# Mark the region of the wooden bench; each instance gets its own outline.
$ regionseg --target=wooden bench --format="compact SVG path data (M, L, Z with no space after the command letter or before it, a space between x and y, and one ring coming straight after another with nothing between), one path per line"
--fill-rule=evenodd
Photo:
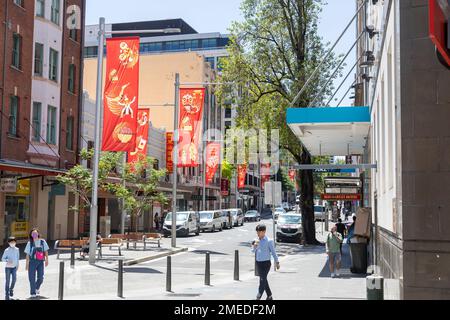
M158 233L146 233L148 234L144 234L144 250L146 250L146 243L157 243L159 248L161 247L160 242L162 238L162 235Z
M57 259L59 259L61 250L62 251L71 251L73 246L75 250L81 253L84 247L88 244L88 240L57 240L55 244L54 249L57 250Z
M101 248L104 246L109 246L110 250L111 250L112 247L118 248L119 256L122 256L121 251L121 249L123 245L122 239L118 238L105 238L107 239L102 239L101 244ZM100 248L100 253L102 256L102 252Z

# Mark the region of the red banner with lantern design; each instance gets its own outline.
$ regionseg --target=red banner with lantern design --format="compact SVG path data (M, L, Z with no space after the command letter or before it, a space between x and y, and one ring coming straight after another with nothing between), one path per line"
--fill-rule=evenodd
M167 132L166 135L166 165L167 173L173 173L174 165L173 160L174 140L174 133L170 132Z
M148 139L149 139L148 135L149 127L150 120L149 119L150 109L140 109L138 112L138 124L136 136L135 149L134 151L128 153L128 163L135 163L141 159L145 159L147 155L148 143Z
M178 167L195 167L199 166L199 144L202 121L204 100L205 96L205 88L198 88L194 89L190 88L191 89L180 89L180 105L179 128L179 137L180 137L178 145L179 158Z
M104 95L104 111L102 149L103 151L128 152L133 152L135 148L136 133L137 129L138 107L139 73L139 44L140 42L138 37L131 37L129 38L117 38L107 39L107 60L106 75Z
M218 143L212 142L207 145L206 150L206 183L207 185L211 184L219 166L220 158L220 150L221 146L220 143Z
M245 164L243 165L239 165L238 168L238 187L239 189L243 189L245 187L245 183L247 172L247 165Z

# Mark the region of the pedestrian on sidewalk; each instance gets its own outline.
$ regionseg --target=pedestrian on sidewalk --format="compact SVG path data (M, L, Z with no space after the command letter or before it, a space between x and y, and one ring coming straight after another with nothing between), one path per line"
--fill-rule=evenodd
M337 231L342 237L342 239L344 239L346 235L346 227L343 223L341 217L340 219L339 217L338 222L336 225ZM342 256L342 248L343 242L341 242L340 247L340 252Z
M156 230L159 230L160 228L160 220L158 212L157 211L154 217L155 226Z
M5 271L5 276L6 280L5 285L5 300L13 300L14 294L14 288L16 283L17 275L17 271L19 270L19 266L20 254L19 250L16 246L16 238L10 237L7 242L9 246L4 252L2 258L2 262L6 262Z
M332 278L338 277L340 276L341 260L340 246L343 240L341 234L337 232L337 227L335 226L331 229L331 233L328 234L326 244L326 251L328 255L329 259L329 266ZM336 275L335 272L335 263L336 265Z
M267 228L264 224L261 224L256 227L257 237L252 244L252 253L256 253L256 266L260 280L259 290L257 296L257 300L261 300L262 297L265 291L268 298L265 300L273 300L272 293L267 279L272 265L271 262L271 256L272 256L276 264L277 271L280 269L280 265L278 257L275 248L273 240L266 236L266 232Z
M44 279L44 266L47 267L49 263L48 256L49 247L46 241L42 239L38 229L37 228L33 228L30 233L28 242L25 249L26 257L26 270L28 271L28 275L30 284L30 298L34 299L40 296L40 289Z

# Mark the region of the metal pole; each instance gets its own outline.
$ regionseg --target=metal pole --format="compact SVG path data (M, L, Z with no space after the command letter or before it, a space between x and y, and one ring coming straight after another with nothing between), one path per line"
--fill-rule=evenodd
M118 297L123 298L123 260L119 260L118 277Z
M70 264L71 268L74 268L75 266L75 253L74 242L72 242L71 245L71 257Z
M98 61L97 72L97 80L96 111L96 117L94 151L94 159L92 194L90 216L90 240L89 249L91 254L89 256L89 262L91 265L95 264L95 255L97 244L96 240L97 232L98 198L98 182L99 162L100 152L101 134L102 104L102 99L103 95L102 91L103 85L103 52L105 33L105 18L101 17L99 23Z
M168 256L167 259L167 263L166 280L166 290L167 292L171 292L172 291L171 286L172 282L171 261L171 256Z
M234 273L234 279L235 281L239 281L240 276L239 273L239 250L235 250L235 256Z
M205 284L206 286L210 286L210 252L207 252L206 255L205 275Z
M172 221L171 244L174 249L176 246L176 223L177 201L177 183L178 161L178 147L179 135L178 128L179 106L180 101L179 97L180 81L180 77L177 72L175 75L175 100L174 123L174 142L173 163L174 167L173 172L173 193L172 198L173 196L172 203Z
M62 261L60 262L59 275L59 285L58 296L58 300L63 300L64 290L64 261Z
M120 232L122 235L125 234L126 215L127 215L125 207L125 201L126 200L122 199L121 204L122 208L121 217L121 230ZM127 159L127 154L128 153L124 152L123 159L123 183L124 187L126 183L125 180L124 176L125 172L125 168Z

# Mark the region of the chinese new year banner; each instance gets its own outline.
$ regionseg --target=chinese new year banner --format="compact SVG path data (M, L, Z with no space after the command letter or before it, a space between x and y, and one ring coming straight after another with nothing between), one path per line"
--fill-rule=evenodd
M168 173L173 173L174 163L173 165L173 160L174 140L174 133L170 132L167 132L166 135L166 168Z
M292 182L295 182L296 172L296 170L289 170L289 177Z
M209 143L206 148L206 183L207 185L211 184L219 166L220 158L220 147L221 147L220 143Z
M205 91L204 87L199 89L180 89L180 106L179 129L179 135L180 139L178 144L179 160L178 167L197 167L199 164L199 144L202 121Z
M271 175L270 169L271 167L270 163L268 164L261 164L261 189L264 190L265 190L265 183L269 181L270 181Z
M140 109L138 112L138 125L136 135L135 151L129 152L128 157L128 163L135 163L141 159L145 159L147 155L148 143L149 120L149 116L150 110L148 109Z
M239 189L243 189L245 187L245 183L247 171L247 165L245 164L243 165L239 165L238 168L238 187Z
M120 152L120 151L131 152L135 151L135 146L138 116L139 63L139 37L133 37L131 38L117 38L107 39L107 57L106 78L104 98L104 110L102 150Z

